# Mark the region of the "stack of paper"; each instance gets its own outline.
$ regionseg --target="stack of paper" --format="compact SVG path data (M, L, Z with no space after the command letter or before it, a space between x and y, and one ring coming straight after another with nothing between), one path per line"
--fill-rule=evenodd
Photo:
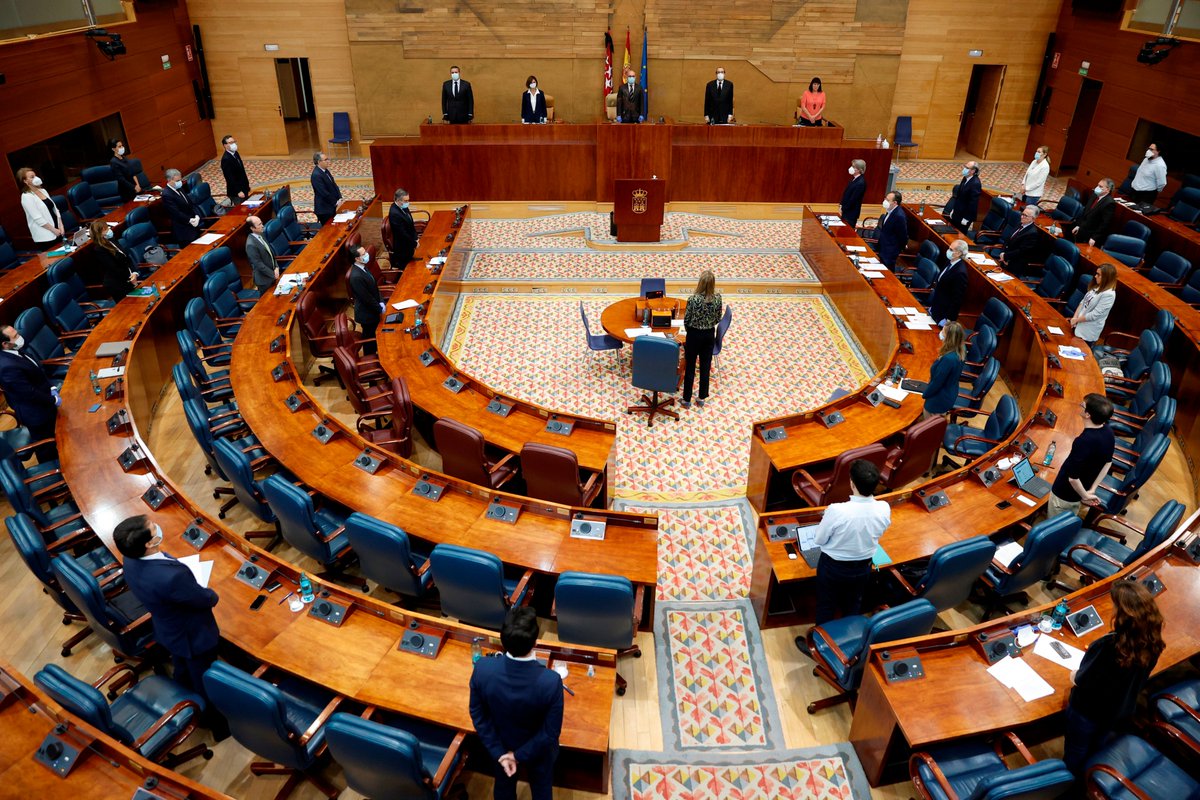
M200 554L193 554L178 559L178 561L188 567L193 574L197 582L204 588L208 588L210 578L214 561L200 561Z
M430 267L434 266L438 266L442 265L446 263L447 257L443 256L435 256L437 257L430 258L427 263Z
M1055 335L1064 335L1064 330L1056 326L1047 326L1048 332Z
M893 387L886 384L881 383L876 388L883 396L896 402L901 402L907 397L909 393L903 389L897 387Z
M223 238L223 234L219 233L206 233L193 240L193 244L206 245L215 243Z
M885 272L877 271L862 269L864 270L860 270L860 274L867 279L881 279L885 277Z
M1050 661L1073 671L1079 670L1085 652L1060 640L1056 640L1047 634L1040 634L1032 652ZM1056 652L1053 645L1054 641L1068 653L1065 658Z
M148 202L154 200L155 196L151 194L137 194L134 199L135 202Z
M1023 546L1016 542L1006 542L998 547L994 556L994 560L1007 568L1012 562L1023 550Z
M416 307L420 304L416 301L411 299L407 299L398 303L392 303L392 307L397 310L403 310Z
M1054 694L1054 689L1027 663L1023 659L1007 656L988 668L988 672L1005 686L1014 690L1027 702Z
M849 245L844 248L848 252L866 252L867 248L864 246Z
M345 223L355 218L355 212L343 212L335 215L332 221L335 223Z
M1003 272L996 271L987 273L987 276L994 281L1000 283L1013 280L1013 276Z
M628 328L624 330L625 335L629 338L633 339L645 335L652 333L652 329L649 327L637 327L633 328Z

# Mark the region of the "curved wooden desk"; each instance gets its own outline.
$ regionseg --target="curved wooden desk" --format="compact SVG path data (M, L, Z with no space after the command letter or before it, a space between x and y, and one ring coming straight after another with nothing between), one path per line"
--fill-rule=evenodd
M495 634L398 608L336 585L313 580L335 602L353 607L339 629L269 601L256 613L247 608L258 592L234 575L249 559L284 583L283 594L298 584L299 569L255 546L206 515L158 465L139 432L151 422L153 406L170 377L171 366L179 359L174 331L182 327L185 303L200 292L201 275L195 261L211 247L192 244L160 269L155 278L168 287L158 302L124 299L96 327L74 359L62 390L63 404L57 431L63 475L88 524L112 547L111 530L129 515L144 514L161 526L167 539L163 550L177 557L194 551L181 535L193 522L212 535L201 556L214 562L209 584L222 598L215 611L225 641L259 660L355 700L451 728L471 731L466 689L472 669L471 639L483 635L496 648ZM602 792L608 781L608 736L616 673L614 651L549 643L538 646L554 659L570 663L574 696L567 696L558 784ZM91 415L86 410L95 400L87 372L110 364L94 355L101 342L133 338L125 378L127 397L101 401L101 410ZM402 631L411 626L447 638L436 660L397 650ZM236 261L243 261L244 219L230 214L213 226L231 234ZM309 257L317 261L346 230L344 225L330 225L310 245ZM124 473L116 458L133 445L144 458ZM152 486L168 497L156 511L142 497ZM110 435L105 423L124 408L128 423ZM583 663L595 666L595 677L585 678ZM275 361L256 356L268 369Z
M682 319L682 307L679 298L664 297L650 300L634 297L616 301L605 308L601 316L601 325L607 334L627 344L634 340L625 333L626 329L641 326L641 316L638 311L648 305L652 310L673 311L676 318ZM662 332L673 338L682 345L687 335L682 327L661 327L654 330Z

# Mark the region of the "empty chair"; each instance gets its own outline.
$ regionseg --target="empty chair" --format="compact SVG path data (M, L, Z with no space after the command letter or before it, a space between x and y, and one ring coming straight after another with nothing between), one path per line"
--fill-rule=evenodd
M360 419L377 421L391 411L394 403L394 395L391 386L380 385L384 375L377 362L355 359L349 350L340 346L334 348L333 355L334 365L340 381L345 388L353 409Z
M1114 402L1114 414L1109 424L1117 436L1132 436L1136 430L1140 429L1151 416L1160 398L1166 395L1171 385L1171 370L1165 362L1159 361L1151 367L1149 379L1142 383L1127 404Z
M314 358L332 358L336 342L333 327L333 319L326 316L320 309L317 302L318 297L316 292L302 292L297 303L297 313L302 331ZM317 364L319 374L313 378L313 383L319 386L321 382L337 375L335 367Z
M291 243L301 242L311 237L320 226L302 223L298 221L294 207L289 204L279 209L275 216L283 227L286 236Z
M1065 299L1062 308L1062 315L1068 319L1072 317L1088 291L1093 280L1093 275L1085 273L1077 276L1075 286Z
M640 648L634 643L641 616L644 587L635 589L627 578L619 576L567 571L560 575L556 584L554 605L558 623L558 638L565 643L613 649L621 655L641 656ZM625 695L627 681L618 674L616 691L618 695Z
M1021 212L1016 209L1010 207L1005 213L1003 220L1003 227L999 230L995 230L985 227L981 228L976 234L975 239L977 246L984 247L986 252L995 257L1004 250L1002 246L1021 226Z
M336 145L345 145L346 149L346 157L350 158L350 142L352 141L350 116L348 112L333 112L333 135L327 142Z
M223 246L209 251L200 258L199 263L205 275L210 276L216 274L222 275L227 288L236 295L239 301L248 306L256 302L259 297L258 291L255 287L245 288L229 247Z
M70 286L63 284L54 284L43 294L43 309L47 317L58 329L58 335L67 347L76 350L82 345L82 340L86 338L96 321L89 318L83 309L74 299Z
M583 302L580 300L580 312L585 332L585 338L588 348L593 352L599 352L611 350L619 350L624 346L622 341L605 333L594 335L591 332Z
M21 311L12 325L25 340L25 346L22 351L38 360L52 380L60 380L66 377L72 357L52 328L47 324L44 312L41 308L34 306Z
M1171 219L1191 225L1196 224L1200 219L1200 189L1194 188L1184 189L1177 193L1176 198L1168 214Z
M1143 331L1138 340L1138 344L1120 361L1121 374L1113 374L1107 371L1104 376L1107 394L1114 399L1128 400L1142 383L1147 379L1152 367L1163 355L1163 340L1151 328Z
M442 612L467 624L499 631L509 607L524 604L533 593L529 584L533 571L528 571L517 580L506 579L502 562L494 554L455 545L439 544L431 551L430 562L435 584L439 588Z
M1074 277L1074 271L1064 258L1051 254L1046 260L1041 278L1035 281L1024 281L1027 285L1034 289L1037 294L1053 302L1062 297L1070 287Z
M228 721L233 737L245 748L270 761L251 763L250 770L253 775L282 774L289 776L275 799L282 800L306 780L331 800L340 793L316 773L325 749L326 727L323 723L338 705L341 697L328 698L328 692L295 682L286 686L278 686L237 669L222 661L217 661L204 674L205 695Z
M1127 266L1136 267L1140 264L1145 254L1146 242L1138 238L1117 234L1112 234L1105 239L1102 249L1106 253Z
M349 788L369 798L409 798L424 800L437 800L444 797L457 778L465 763L465 754L459 749L466 734L404 719L387 724L338 711L331 716L325 726L326 738L331 756L342 768Z
M1013 211L1011 203L1000 196L993 196L989 209L978 228L978 233L984 236L984 241L979 241L979 235L975 236L976 244L1000 244L1002 233Z
M1200 791L1200 783L1151 745L1136 736L1122 735L1107 744L1087 762L1085 782L1088 796L1100 800L1142 800L1147 797L1156 800L1195 798Z
M105 211L93 196L90 186L85 182L80 182L68 187L67 196L81 223L86 224L105 215Z
M932 747L913 753L909 762L910 777L920 800L1053 800L1069 791L1074 783L1074 776L1060 759L1034 760L1024 744L1012 732L1004 732L994 744L984 738ZM1010 769L999 746L1007 739L1026 761L1025 765Z
M268 501L262 481L255 477L256 460L239 441L216 437L212 443L212 452L219 471L230 483L238 502L263 522L275 525L275 529L243 533L247 539L267 539L265 549L272 550L281 536L276 515ZM226 512L222 509L218 516L223 519Z
M1192 262L1171 251L1163 251L1145 273L1147 278L1169 289L1181 289L1192 271Z
M1051 218L1057 221L1066 222L1072 221L1079 217L1083 210L1083 205L1079 199L1065 195L1058 202L1057 206L1050 214Z
M970 426L953 423L947 427L943 442L944 447L948 455L976 459L1011 436L1020 420L1020 412L1014 397L1006 394L1001 397L994 411L989 415L982 430ZM982 412L965 409L956 409L951 412L952 419L965 415L982 415Z
M926 474L932 469L941 446L947 422L943 415L936 415L910 425L904 432L900 443L889 451L880 473L880 482L891 490L896 490L911 483Z
M1156 718L1154 728L1192 751L1193 757L1200 756L1200 680L1192 679L1177 683L1154 695L1152 701Z
M212 221L218 217L217 204L211 193L210 185L206 182L201 181L194 186L188 189L188 196L192 204L199 212L202 220Z
M927 304L928 298L937 279L938 273L938 268L934 262L924 257L919 257L912 272L908 274L908 283L910 291L923 304Z
M974 378L968 391L960 391L954 403L954 408L962 408L974 410L979 410L985 397L991 390L999 374L999 361L994 357L989 357L982 368Z
M678 413L667 408L675 402L675 397L660 399L660 393L675 394L679 385L679 343L674 339L641 336L634 340L632 350L632 386L648 391L653 395L641 395L642 405L627 407L626 414L645 413L648 418L648 427L652 427L654 418L659 415L678 420Z
M226 473L214 456L215 438L202 400L196 399L183 399L183 405L186 423L206 459L205 474L210 476L214 471L221 480L228 480ZM231 487L218 487L213 490L214 499L226 495L232 497L219 508L219 517L223 518L230 508L237 503L236 493ZM176 364L177 368L182 364Z
M1105 477L1095 492L1100 501L1100 506L1089 511L1089 518L1097 514L1120 514L1144 484L1151 478L1165 456L1170 444L1170 438L1164 434L1157 434L1139 455L1131 468L1122 476L1111 474Z
M65 195L52 195L50 198L57 208L61 218L65 236L70 237L80 229L81 225L77 217L71 209L68 201Z
M386 410L370 412L358 417L356 424L359 435L371 444L397 454L404 458L409 458L412 454L413 444L412 433L414 417L414 409L405 378L397 376L390 382L391 394L391 406ZM389 420L386 427L372 427L371 422L382 419Z
M36 253L29 251L18 251L15 246L12 240L2 226L0 226L0 270L10 270L20 265L24 259L33 257Z
M1163 395L1156 403L1150 418L1139 428L1131 441L1121 438L1117 439L1113 458L1114 468L1122 472L1130 470L1136 460L1153 441L1153 437L1161 433L1168 436L1171 434L1177 408L1176 399Z
M1028 601L1024 591L1037 582L1048 579L1057 565L1059 555L1078 534L1083 521L1075 514L1065 510L1054 517L1036 523L1027 533L1022 551L1006 566L994 561L984 572L982 578L987 597L984 606L984 619L989 618L993 612L1011 600L1018 599L1023 603Z
M47 269L47 275L50 285L64 283L70 286L75 300L92 319L97 319L105 313L101 309L107 309L116 305L112 299L95 299L89 294L89 289L103 290L104 286L87 287L75 271L73 259L69 256L60 259L50 265Z
M0 484L15 512L27 514L37 527L41 535L48 541L62 540L74 534L89 530L75 504L66 498L65 486L58 490L40 495L35 495L32 474L16 459L0 459ZM44 480L54 476L44 473L40 476Z
M722 317L717 327L713 347L713 356L716 367L719 371L720 361L720 355L723 348L723 341L732 320L732 307L726 303Z
M432 585L433 573L428 567L428 554L413 552L407 532L398 527L360 512L354 512L345 519L345 533L351 547L360 559L361 570L366 577L393 592L412 599L420 599Z
M231 354L231 344L225 341L219 328L210 317L202 299L195 296L186 303L184 316L186 330L191 336L205 362L220 366L228 366Z
M966 350L966 356L964 360L964 379L971 379L983 368L988 360L992 358L998 343L997 337L993 328L985 325L980 327L975 335L971 337Z
M244 302L238 300L237 295L229 288L224 275L214 274L205 278L202 288L202 298L216 325L224 326L230 336L235 336L240 327L240 323L245 314Z
M202 697L185 689L167 677L153 675L140 680L132 669L123 665L112 669L94 684L88 684L55 664L46 664L34 677L34 682L69 712L146 758L171 768L198 756L210 759L213 753L202 743L179 753L173 753L194 731L205 703ZM110 705L99 688L121 673L124 688Z
M138 205L131 209L125 216L123 223L124 228L128 228L136 224L147 223L152 222L149 206L145 205Z
M149 613L129 590L106 595L97 578L70 554L63 551L51 560L52 572L64 592L85 617L93 633L113 650L115 657L140 661L154 643Z
M202 175L198 172L191 172L184 179L184 191L189 193L200 185L202 181Z
M66 485L62 478L58 460L46 460L33 464L25 464L17 452L6 440L0 439L0 462L6 465L10 475L20 478L31 493L35 501L58 501L68 496Z
M569 449L535 442L526 442L520 453L521 474L526 483L526 493L531 497L571 506L591 506L604 488L603 472L581 471L576 454Z
M119 188L114 173L108 164L83 168L81 172L81 179L88 184L94 198L99 205L107 210L122 205Z
M640 282L639 297L646 298L652 296L661 296L665 294L665 278L642 278Z
M807 633L808 651L817 663L813 673L840 691L836 695L811 702L807 707L808 714L847 701L857 693L872 645L926 635L930 632L938 612L928 599L916 599L900 605L882 610L870 617L858 615L840 618L812 628Z
M912 131L912 116L898 116L896 121L893 145L898 152L898 157L906 149L915 149L914 157L919 157L919 149L920 145L913 140Z
M944 611L957 606L968 599L973 586L990 564L996 552L996 545L985 534L939 547L924 565L919 564L897 568L889 567L889 571L909 597L926 599L932 603L938 612Z
M511 452L495 459L488 454L484 437L479 431L450 418L441 418L434 423L433 430L435 445L443 460L442 471L451 476L492 489L497 489L516 475L516 468L508 463L515 457Z
M195 340L186 330L176 331L176 341L184 364L205 402L210 403L224 402L233 396L228 370L209 371L205 365L206 359L199 354Z
M275 191L272 197L272 203L277 216L280 209L292 205L290 188L290 184L285 184Z
M915 255L904 253L899 254L898 259L902 261L912 260L914 265L922 258L926 259L933 263L935 268L935 274L938 267L947 263L944 252L938 245L938 240L934 238L928 238L921 242ZM896 272L902 279L911 274L912 270L906 270Z
M851 492L850 467L855 460L863 459L875 465L881 472L889 451L881 444L877 443L845 451L839 455L829 466L822 469L811 469L799 468L792 473L792 485L795 492L808 506L822 506L847 500Z
M1120 235L1128 236L1134 238L1140 239L1144 242L1148 243L1151 236L1151 229L1143 223L1136 220L1127 220L1119 231Z
M316 508L313 498L304 490L277 473L267 477L261 484L265 498L278 519L279 530L284 540L291 546L328 569L317 576L323 579L337 579L357 585L366 592L367 588L365 580L344 574L345 564L355 556L344 530L345 515L330 509Z
M1061 562L1077 571L1085 583L1107 578L1161 544L1174 533L1186 508L1176 500L1167 500L1147 523L1145 530L1136 527L1123 517L1114 517L1099 520L1094 528L1082 528L1060 556ZM1125 534L1101 526L1106 521L1142 535L1137 547L1130 548L1124 544Z
M1056 255L1063 259L1071 266L1073 270L1078 269L1079 251L1078 246L1074 243L1066 239L1056 237L1051 245L1049 255Z
M276 262L282 266L293 260L298 253L303 249L305 243L293 244L288 238L285 230L278 219L273 219L265 223L263 235L275 256Z
M1123 363L1129 356L1132 349L1139 347L1142 343L1142 334L1134 334L1118 331L1114 331L1105 335L1102 344L1093 347L1093 351L1098 358L1109 356L1115 357L1118 363ZM1176 320L1175 314L1166 309L1159 309L1155 314L1155 321L1153 326L1146 330L1151 331L1157 335L1161 344L1165 346L1174 332ZM1118 341L1122 343L1126 349L1117 346Z
M976 322L975 330L967 330L968 335L975 335L977 329L988 325L998 337L1005 333L1012 321L1013 317L1012 309L1002 300L997 297L991 297L985 303Z

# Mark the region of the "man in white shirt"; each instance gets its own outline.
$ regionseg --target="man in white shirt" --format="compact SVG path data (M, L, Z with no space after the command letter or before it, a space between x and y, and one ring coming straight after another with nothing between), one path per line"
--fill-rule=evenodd
M879 481L879 469L869 461L858 459L851 464L851 498L846 502L830 504L825 511L815 533L815 542L821 553L817 569L817 598L815 622L817 626L841 616L855 615L861 612L863 594L871 577L872 561L879 540L891 521L889 503L872 498ZM808 654L807 643L802 635L795 639L798 649Z
M1134 199L1140 203L1153 204L1157 198L1158 194L1166 187L1167 167L1159 152L1157 144L1151 143L1145 153L1144 159L1138 167L1131 184Z

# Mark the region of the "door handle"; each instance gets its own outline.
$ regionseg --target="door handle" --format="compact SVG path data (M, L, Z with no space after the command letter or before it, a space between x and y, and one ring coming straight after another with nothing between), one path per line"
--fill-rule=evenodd
M277 107L277 111L279 115L279 116L283 116L282 112L282 108L281 105Z

